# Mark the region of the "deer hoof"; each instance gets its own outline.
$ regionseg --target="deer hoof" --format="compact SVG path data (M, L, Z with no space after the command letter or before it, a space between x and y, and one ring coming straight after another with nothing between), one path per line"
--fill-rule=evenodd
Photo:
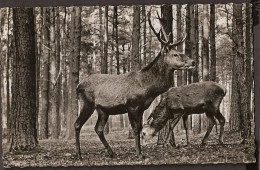
M145 159L146 157L144 155L140 154L139 157L139 159Z
M208 145L204 142L202 142L200 146L205 146Z
M111 152L108 152L109 157L111 158L115 158L116 156L116 155L113 151L109 151Z
M77 156L77 159L82 160L82 159L81 155L77 154L76 158Z
M223 141L219 141L219 145L224 145Z

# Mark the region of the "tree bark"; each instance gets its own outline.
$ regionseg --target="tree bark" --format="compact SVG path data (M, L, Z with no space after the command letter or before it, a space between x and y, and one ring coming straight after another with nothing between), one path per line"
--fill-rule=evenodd
M133 14L133 22L132 43L131 60L131 71L136 71L141 69L141 67L139 59L139 50L140 32L140 6L133 6L134 11Z
M71 41L73 41L73 43L72 48L73 46L72 52L70 56L71 64L70 62L71 80L71 107L70 120L68 124L69 125L68 134L68 139L70 139L74 138L75 134L74 128L74 124L77 118L78 114L78 100L76 92L76 88L79 83L79 68L81 44L81 7L73 7L72 13L71 32Z
M11 58L10 49L10 38L9 34L10 26L10 8L8 8L7 21L7 44L6 67L6 98L6 107L7 123L7 131L8 139L9 141L11 125L10 118L10 106L11 108L10 101L11 103L10 96L10 56Z
M209 5L205 4L203 6L202 30L202 57L203 63L202 61L203 68L202 66L203 77L203 81L209 81L209 19L208 10L208 6ZM206 116L203 115L202 123L204 128L206 129L208 127L209 121Z
M196 57L195 61L196 61L194 70L193 71L193 83L198 82L199 82L198 72L199 68L199 29L198 12L198 5L195 5L194 9L195 11L195 16L194 23L195 21L194 25L195 33L195 41L196 45L195 56ZM194 134L198 134L201 133L201 115L199 114L193 116L194 125L193 130Z
M181 10L182 6L183 5L177 4L177 39L180 39L181 38L182 28L182 24L181 20L182 20L181 14ZM183 75L182 77L183 71L181 70L177 70L177 86L182 86L183 82L182 83L182 79ZM182 51L182 45L179 45L177 48L177 50Z
M133 16L132 39L132 43L131 60L131 71L136 71L141 69L141 64L139 55L139 50L140 32L140 6L135 5L134 7L133 5ZM133 130L130 127L128 138L130 139L134 138Z
M42 139L47 139L49 135L48 121L49 117L48 118L49 108L49 82L50 76L49 71L50 51L50 13L48 8L43 8L43 52L42 71L42 87L41 85L42 93L42 98L41 96L42 104L42 109L40 114L39 115L40 122L39 131L39 138Z
M249 110L250 116L249 114L250 119L253 119L253 111L251 111L251 105L253 104L252 95L253 78L252 75L253 75L252 70L252 65L251 67L252 59L252 21L252 10L251 12L252 5L251 5L248 3L246 3L246 55L245 66L246 82L248 98L246 100L251 102L247 102L247 107ZM248 134L251 134L251 125L250 128L250 133Z
M236 55L237 61L236 65L237 71L235 74L237 74L235 82L237 85L237 91L234 92L237 93L238 97L237 104L238 102L238 116L240 120L239 123L239 128L241 135L243 139L243 143L247 141L250 134L250 108L247 101L248 97L248 90L246 80L246 71L243 69L245 68L244 61L245 57L244 50L243 27L242 10L242 5L240 4L234 4L233 7L233 13L235 21L233 27L234 25L234 30L233 34L235 43L236 51Z
M202 54L203 58L203 81L209 81L209 26L208 5L204 4L203 7L203 38L202 42L203 44Z
M146 12L145 5L143 5L142 8L143 25L143 65L145 66L147 62L146 51L147 48L145 47L147 46L146 43L147 43L146 40L147 39L146 36Z
M172 10L172 5L163 5L161 6L162 18L162 25L165 30L167 36L170 32L171 33L169 38L170 42L173 42L172 25L173 21ZM170 126L172 122L172 120L169 120L164 127L164 128L159 131L157 144L160 145L166 145L170 144L171 146L175 146L174 134L173 131L170 131ZM168 142L166 138L168 136L169 133L170 138L169 136ZM173 85L174 87L174 82Z
M11 119L11 143L9 151L21 151L34 149L38 142L37 140L36 119L36 67L35 44L35 36L34 23L33 8L13 8L14 33L15 43L16 48L16 52L14 56L13 67L12 97L17 100L12 100Z
M212 81L216 81L216 52L215 35L215 4L210 4L210 57L211 61L210 72L210 80Z
M104 21L105 26L104 27L105 27L104 32L104 49L103 47L104 53L103 57L102 62L103 60L102 64L101 69L102 67L101 73L106 74L108 73L108 63L107 65L108 61L108 6L106 6L105 9L105 23ZM104 128L104 133L105 135L109 133L109 122L108 120ZM101 28L100 26L100 31L103 36L103 26L103 24ZM100 6L100 13L102 14L102 10ZM100 19L102 20L102 15L101 15ZM102 22L103 21L99 22L102 23ZM102 43L101 46L103 45Z

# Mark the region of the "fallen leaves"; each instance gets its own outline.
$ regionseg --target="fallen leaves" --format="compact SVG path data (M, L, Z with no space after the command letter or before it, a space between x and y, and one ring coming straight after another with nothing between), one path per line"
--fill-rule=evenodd
M135 150L135 143L133 139L129 140L125 131L112 132L106 136L111 147L116 154L116 158L110 158L96 135L94 138L93 134L86 135L85 133L81 137L81 141L82 161L76 158L76 152L74 140L44 140L40 141L40 147L33 151L21 153L8 153L7 143L3 144L4 155L3 162L5 167L24 167L28 166L32 167L57 166L91 166L114 165L129 165L172 164L190 164L213 163L238 163L242 162L246 163L255 161L255 156L254 138L251 137L248 144L240 144L238 135L234 133L225 133L224 138L224 145L219 145L217 142L218 136L214 133L212 133L209 140L205 146L200 145L203 135L191 136L191 145L186 147L186 141L181 140L186 137L179 135L175 135L177 147L163 147L154 145L144 146L142 147L143 153L143 157L137 156Z

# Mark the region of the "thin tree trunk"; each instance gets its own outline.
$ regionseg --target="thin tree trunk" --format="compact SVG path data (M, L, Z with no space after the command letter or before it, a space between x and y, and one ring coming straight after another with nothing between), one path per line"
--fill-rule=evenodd
M108 63L107 65L108 61L107 62L108 58L108 6L106 6L105 9L105 21L104 25L105 23L104 36L104 51L102 67L103 69L101 73L106 74L108 73ZM107 121L107 122L104 129L104 133L105 135L109 133L109 121ZM103 33L103 24L101 28L100 26L100 31L102 35ZM100 12L102 14L102 9L100 8L101 9ZM102 15L101 15L100 19L102 20ZM102 23L102 22L103 21L99 22ZM102 43L101 45L103 45Z
M210 74L210 80L212 81L216 81L216 52L215 35L215 4L210 4L210 55L211 53L210 57L211 61Z
M208 10L208 6L209 5L205 4L203 6L203 24L202 22L203 27L202 42L203 46L202 51L203 69L203 81L209 81L209 19ZM204 128L207 128L209 123L209 121L206 116L203 115L203 122Z
M79 83L79 65L80 61L81 41L81 7L73 7L72 15L71 32L71 41L73 41L73 43L72 47L73 47L70 60L71 60L70 66L71 76L71 109L69 125L68 139L70 139L74 138L75 134L74 128L74 124L77 118L78 114L78 100L76 92L76 88Z
M172 5L163 5L161 6L162 18L162 26L165 30L167 36L168 35L170 34L169 40L171 41L169 42L173 42L172 25L173 20L172 11ZM170 144L171 146L175 146L175 142L174 135L173 131L170 131L170 126L172 122L172 120L169 120L164 127L164 128L159 131L158 139L157 144L160 145L166 145ZM167 141L166 137L167 139L168 133L170 137L169 137L168 141ZM173 85L174 87L174 83L173 81Z
M139 50L140 32L140 6L135 5L134 7L133 5L133 16L132 39L132 43L131 60L131 71L136 71L141 69L141 64L139 55ZM128 138L130 139L134 138L133 130L130 127L129 131L129 135Z
M182 5L178 4L177 7L177 39L179 40L181 38L182 28L181 29L182 24L181 19L182 19L181 15L181 11ZM183 84L182 80L182 76L183 72L182 70L177 70L177 86L181 86ZM177 48L177 50L182 51L182 45L179 45Z
M209 24L208 17L209 19L208 12L208 5L204 4L203 7L204 14L203 17L204 17L203 20L203 41L202 39L203 47L202 51L203 59L203 79L204 81L208 81L209 79Z
M10 120L10 105L11 107L10 102L10 56L11 58L10 51L10 38L9 34L10 26L10 8L7 8L8 12L7 17L7 47L6 64L6 91L7 89L6 96L6 107L7 123L7 130L8 140L10 136L11 123Z
M147 44L146 39L146 12L145 5L142 6L142 10L143 24L144 22L143 29L143 65L145 66L147 62L146 51L146 42Z
M235 74L237 74L236 78L238 78L235 82L237 85L237 91L234 91L237 93L238 97L238 116L240 120L239 129L241 133L241 137L243 138L243 143L247 141L250 133L250 115L249 117L250 112L250 108L247 101L248 97L248 89L246 81L246 73L244 69L245 68L244 61L245 56L244 51L244 46L243 48L244 43L243 34L243 28L242 9L242 5L240 4L234 4L233 7L234 12L233 14L235 19L234 26L234 35L233 33L235 43L236 51L236 55L237 61L236 65L237 71Z
M49 81L50 77L49 70L50 50L50 13L48 8L43 8L43 52L42 71L42 88L41 86L42 91L42 95L41 99L42 103L42 109L40 114L39 115L40 122L39 131L39 138L42 139L47 139L49 135L48 121L49 117L48 118L49 108Z
M133 15L133 28L132 37L132 41L131 62L131 71L136 71L141 69L141 67L139 59L139 49L140 31L140 6L133 6L134 10Z
M196 61L194 70L193 71L193 83L198 82L199 82L198 72L199 68L199 33L198 10L198 5L195 5L194 10L195 10L194 21L195 39L195 45L196 43L195 50L195 61ZM199 113L198 115L194 115L193 118L194 125L193 130L194 134L198 134L201 133L201 116ZM192 29L193 31L193 28Z
M252 29L251 25L252 19L252 12L251 10L252 6L248 3L246 3L246 53L245 68L246 80L247 92L248 96L247 101L249 101L251 102L247 102L247 107L249 110L250 115L249 116L251 120L253 118L251 108L250 108L253 101L251 100L252 96L252 85L253 87L252 68L251 64L252 62L252 55L251 51L252 47ZM250 135L251 133L251 125L250 127Z

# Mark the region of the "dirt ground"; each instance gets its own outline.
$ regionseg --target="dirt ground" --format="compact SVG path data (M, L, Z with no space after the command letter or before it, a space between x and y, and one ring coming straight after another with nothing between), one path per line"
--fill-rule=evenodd
M142 147L144 158L139 158L135 153L135 143L133 139L127 139L128 135L128 130L118 131L120 130L114 130L107 135L106 136L108 142L117 156L113 158L108 157L103 145L95 133L92 126L81 131L81 148L83 160L78 160L76 157L75 144L74 140L67 140L63 139L57 140L43 140L39 141L40 145L36 150L24 153L9 153L6 141L3 141L3 150L4 154L3 159L4 167L33 167L38 166L42 167L47 166L86 166L117 165L125 165L174 164L197 164L220 163L248 163L255 162L255 150L254 135L252 135L247 144L240 144L241 140L238 133L224 132L224 145L217 145L218 137L216 133L212 131L206 146L200 146L201 141L204 133L195 136L190 133L191 146L186 146L185 134L183 130L176 134L175 133L177 148L156 146L156 144ZM157 138L153 139L155 143Z

